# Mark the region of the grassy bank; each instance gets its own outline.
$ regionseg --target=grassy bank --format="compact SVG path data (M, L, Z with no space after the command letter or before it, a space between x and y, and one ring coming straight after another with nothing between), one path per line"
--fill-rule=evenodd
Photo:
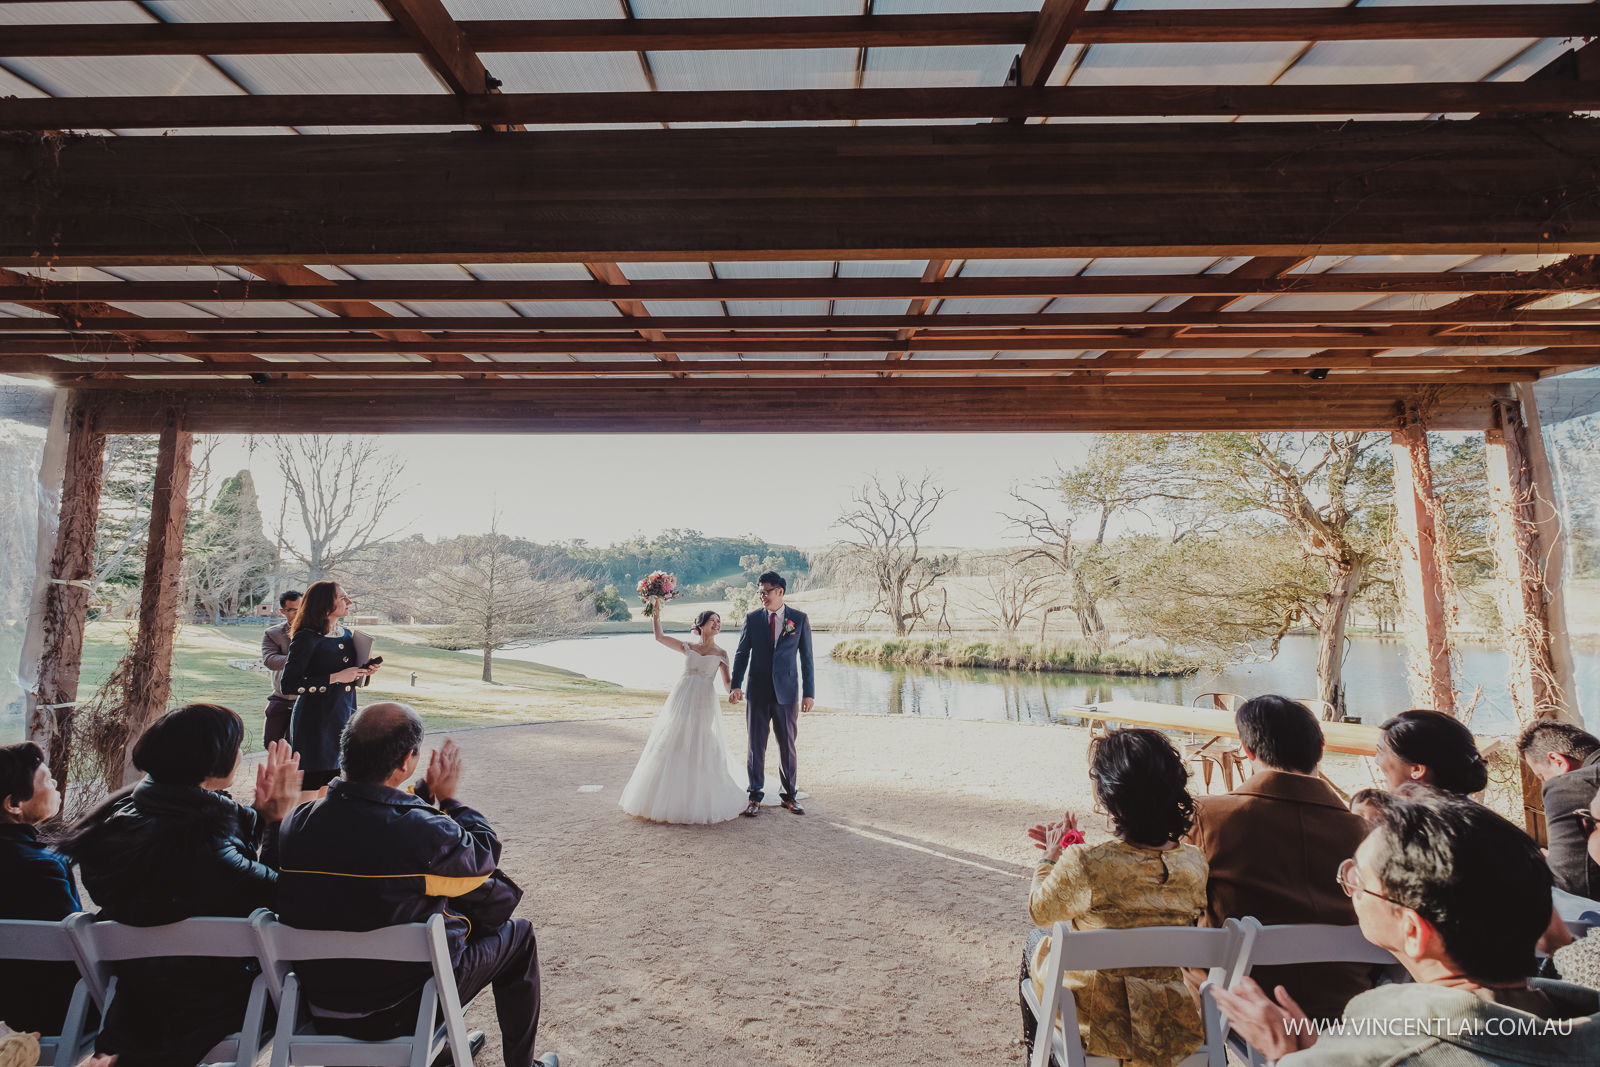
M860 638L839 642L831 653L834 658L847 661L916 666L982 668L1020 671L1135 676L1180 676L1196 672L1200 665L1180 655L1157 650L1138 649L1098 651L1080 643L1060 642L1039 646L1033 643L1008 643L996 640L905 638Z
M659 711L661 694L633 690L552 667L518 660L495 659L495 684L481 682L481 657L422 646L399 628L371 627L385 664L359 698L362 705L385 700L402 700L419 710L429 730L553 718L573 718ZM259 747L265 704L271 685L269 674L229 667L228 660L259 660L261 628L185 626L179 630L173 661L173 706L196 701L218 702L236 710L245 718L249 743ZM101 686L126 649L130 623L95 622L87 626L80 693L84 700ZM417 672L416 686L411 685L411 672Z

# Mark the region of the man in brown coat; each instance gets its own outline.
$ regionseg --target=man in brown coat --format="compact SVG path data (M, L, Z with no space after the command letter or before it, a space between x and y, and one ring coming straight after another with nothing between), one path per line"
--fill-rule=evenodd
M1265 925L1292 924L1357 925L1355 910L1336 880L1341 862L1353 855L1370 828L1346 808L1332 788L1316 774L1323 752L1322 732L1314 715L1303 705L1284 697L1267 695L1249 701L1235 714L1243 755L1253 762L1254 773L1228 794L1197 798L1195 823L1186 839L1208 855L1207 911L1199 925L1221 927L1226 919L1253 916ZM1284 985L1312 1019L1339 1019L1349 998L1371 987L1369 964L1332 963L1255 968L1251 974L1264 989Z

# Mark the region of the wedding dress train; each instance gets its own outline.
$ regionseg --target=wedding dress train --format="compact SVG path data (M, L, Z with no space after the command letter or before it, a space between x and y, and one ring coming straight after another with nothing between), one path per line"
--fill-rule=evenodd
M746 792L731 772L719 701L713 685L726 655L703 655L685 645L685 671L668 695L634 771L621 796L620 807L630 815L667 823L714 823L738 817L748 802Z

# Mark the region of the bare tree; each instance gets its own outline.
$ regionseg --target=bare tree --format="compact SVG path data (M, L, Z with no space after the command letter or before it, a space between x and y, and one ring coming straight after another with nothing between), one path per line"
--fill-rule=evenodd
M1040 617L1040 643L1044 642L1050 614L1063 610L1072 610L1078 619L1081 632L1087 640L1099 644L1105 641L1106 626L1098 609L1096 596L1085 573L1089 549L1073 541L1073 517L1069 514L1061 514L1017 489L1012 489L1012 496L1022 508L1018 513L1004 516L1010 521L1012 529L1032 543L1023 552L1023 559L1048 566L1056 580L1054 602L1043 605ZM1099 536L1103 538L1107 516L1103 511L1099 523Z
M833 545L834 568L850 585L868 590L875 598L867 614L882 613L889 618L897 635L907 635L935 606L922 598L955 563L949 556L926 557L920 545L934 513L947 492L928 472L917 482L902 474L888 487L876 475L851 496L852 508L843 512L833 525L847 532Z
M269 441L285 483L286 496L297 515L306 546L303 550L289 541L281 524L277 534L280 544L306 568L308 583L324 579L368 550L392 538L398 530L380 533L385 516L405 489L401 481L404 461L384 454L376 437L274 436Z
M1040 564L1031 551L1025 549L991 553L975 561L982 585L975 610L998 626L1007 637L1013 637L1024 620L1049 597L1056 576Z
M493 527L487 536L460 538L438 549L442 553L459 546L455 560L438 565L423 576L418 586L418 596L428 607L427 614L449 620L449 624L434 641L447 647L481 649L483 658L482 681L493 682L493 653L498 649L518 648L588 633L600 620L592 602L594 583L586 583L546 565L535 566L510 551L509 540Z

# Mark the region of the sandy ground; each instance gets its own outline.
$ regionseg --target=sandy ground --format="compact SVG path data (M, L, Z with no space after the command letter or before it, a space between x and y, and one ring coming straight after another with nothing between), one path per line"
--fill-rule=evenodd
M657 825L626 816L616 805L650 727L649 717L545 723L454 732L467 760L461 798L489 816L504 842L503 866L527 891L520 910L537 928L545 987L539 1049L558 1052L566 1067L690 1063L712 1067L855 1065L886 1063L1021 1063L1016 983L1031 866L1024 826L1065 809L1090 812L1084 730L1065 727L816 712L802 722L799 786L811 795L803 818L770 807L761 817L702 827ZM502 1063L489 993L468 1008L469 1023L490 1036L479 1066ZM744 753L743 720L730 716L726 727L736 755ZM1092 840L1106 824L1103 816L1087 816ZM769 783L776 787L776 753L769 748Z

